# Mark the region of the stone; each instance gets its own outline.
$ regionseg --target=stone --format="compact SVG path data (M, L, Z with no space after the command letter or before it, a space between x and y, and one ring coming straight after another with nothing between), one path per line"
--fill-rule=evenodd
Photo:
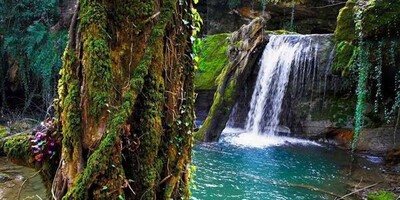
M4 183L10 180L12 180L12 177L10 175L0 172L0 183Z
M362 152L366 152L378 154L384 154L384 153L393 149L400 148L400 133L399 129L395 135L394 136L395 129L392 127L382 127L378 128L367 128L363 129L358 137L356 150ZM396 142L395 140L396 137Z
M263 18L256 18L249 25L244 25L237 31L231 34L230 41L230 45L228 48L228 54L229 62L223 69L221 75L217 78L218 86L214 95L213 104L203 125L197 133L195 137L197 140L210 142L213 141L217 141L229 118L229 116L240 93L244 88L247 79L250 75L260 54L262 51L264 46L267 41L264 36L264 28L267 20Z
M260 0L241 0L233 4L228 1L208 0L206 1L200 1L196 6L204 21L203 32L206 35L221 33L232 32L239 29L242 25L247 24L252 20L258 17L270 18L267 28L268 30L289 29L303 34L318 33L331 33L335 30L336 24L336 18L339 12L339 9L343 7L345 2L344 0L335 1L335 3L330 3L326 1L316 0L306 0L296 1L294 8L292 2L282 1L275 3L271 2L266 4L264 8ZM293 24L291 24L292 18L292 12L294 15Z
M320 135L329 131L335 125L329 120L321 120L319 121L304 121L301 123L303 132L306 136L307 137L316 137Z

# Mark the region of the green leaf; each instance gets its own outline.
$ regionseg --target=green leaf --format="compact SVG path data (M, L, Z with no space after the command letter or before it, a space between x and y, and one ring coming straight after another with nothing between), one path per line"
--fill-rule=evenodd
M120 194L118 197L120 200L125 200L124 196Z
M199 1L200 0L193 0L194 4L197 4Z
M189 21L182 19L182 20L184 24L185 25L189 24Z

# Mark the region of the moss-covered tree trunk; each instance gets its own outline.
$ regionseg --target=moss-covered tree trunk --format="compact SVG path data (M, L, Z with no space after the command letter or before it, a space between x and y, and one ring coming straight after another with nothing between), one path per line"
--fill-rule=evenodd
M63 136L61 161L52 186L52 193L55 198L72 199L169 199L188 198L189 188L193 117L193 72L190 41L191 27L187 22L191 21L191 0L153 0L149 1L103 0L80 0L69 32L70 40L63 58L63 66L59 83L59 92L58 111L61 124L60 132Z

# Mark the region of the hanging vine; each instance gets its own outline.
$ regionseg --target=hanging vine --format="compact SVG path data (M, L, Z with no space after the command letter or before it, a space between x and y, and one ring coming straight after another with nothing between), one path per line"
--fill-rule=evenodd
M357 144L359 135L361 132L363 125L365 110L367 100L368 90L367 86L369 73L370 64L368 59L369 57L369 50L368 46L364 40L362 18L363 20L363 9L365 5L359 3L359 7L356 10L354 14L355 28L358 45L358 53L357 58L356 65L358 72L358 80L356 94L357 92L357 100L355 118L355 129L352 144L352 152L356 149Z

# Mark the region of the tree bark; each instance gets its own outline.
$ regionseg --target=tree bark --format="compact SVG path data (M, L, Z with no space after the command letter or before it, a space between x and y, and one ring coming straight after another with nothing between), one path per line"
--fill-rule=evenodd
M78 4L77 10L72 20L69 33L70 39L64 54L59 88L58 112L61 126L59 132L63 135L61 160L52 185L52 196L57 199L174 199L189 197L190 166L193 123L193 107L194 95L192 82L194 71L192 66L190 38L192 29L190 25L191 17L190 12L191 0L159 0L144 1L108 0L81 0Z

